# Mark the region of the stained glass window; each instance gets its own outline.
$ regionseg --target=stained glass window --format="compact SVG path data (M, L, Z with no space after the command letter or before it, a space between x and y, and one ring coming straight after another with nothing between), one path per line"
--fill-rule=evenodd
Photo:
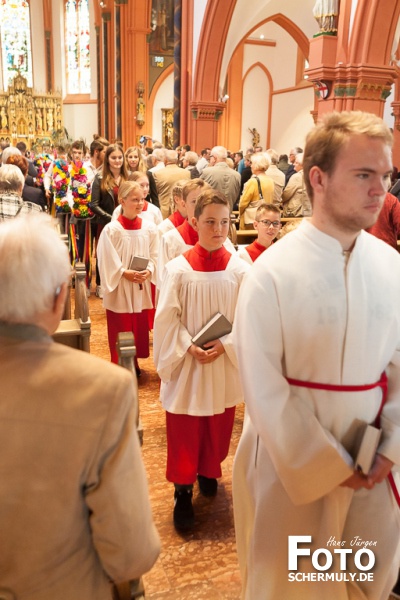
M4 86L5 90L18 72L26 78L28 87L33 87L32 72L32 62L30 28L30 15L29 2L25 0L0 0L0 29L2 64Z
M90 25L88 0L67 0L65 7L65 24L67 79L67 94L89 94L91 90L90 55Z

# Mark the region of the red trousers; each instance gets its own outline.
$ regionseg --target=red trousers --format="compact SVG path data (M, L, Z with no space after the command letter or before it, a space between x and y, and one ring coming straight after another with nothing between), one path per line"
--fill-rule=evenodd
M225 413L209 416L195 416L166 412L167 448L167 467L166 476L168 481L178 484L187 485L194 483L198 474L211 478L221 478L221 464L228 454L235 414L235 407L225 409Z
M117 336L119 332L133 332L135 340L136 352L136 358L149 358L149 330L147 310L145 310L140 313L116 313L107 309L106 311L108 339L112 363L118 364L118 356L116 348Z

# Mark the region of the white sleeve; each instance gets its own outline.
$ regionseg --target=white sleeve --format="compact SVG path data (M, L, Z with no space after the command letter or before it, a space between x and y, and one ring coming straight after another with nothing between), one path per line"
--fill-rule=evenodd
M100 236L97 249L97 253L99 265L99 269L102 287L109 293L116 289L120 282L122 275L125 270L122 264L121 259L112 243L110 236L110 229L108 224L103 230Z
M191 336L181 321L182 308L179 298L179 285L178 278L174 272L173 260L165 269L163 283L158 301L154 324L153 352L154 356L154 362L158 373L163 382L167 382L171 379L171 375L176 368L184 359L188 349L192 345Z

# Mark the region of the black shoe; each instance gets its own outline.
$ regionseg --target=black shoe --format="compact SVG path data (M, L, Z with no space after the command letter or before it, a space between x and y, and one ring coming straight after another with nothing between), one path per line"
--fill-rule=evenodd
M192 504L192 497L193 493L191 489L179 489L174 492L175 504L173 514L173 519L176 529L183 530L191 529L194 525L194 512Z
M201 494L207 497L214 497L217 493L218 484L217 479L213 478L208 478L199 474L197 477Z

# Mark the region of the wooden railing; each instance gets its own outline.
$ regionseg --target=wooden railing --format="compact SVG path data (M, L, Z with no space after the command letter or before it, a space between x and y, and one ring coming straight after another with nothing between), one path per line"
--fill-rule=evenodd
M77 263L75 269L75 305L74 318L71 320L71 306L70 301L67 297L67 310L64 311L64 317L53 336L54 340L65 345L85 351L90 353L90 345L91 323L89 316L88 301L86 293L86 276L85 265L82 263ZM69 315L69 318L64 318Z
M137 390L137 383L136 372L134 363L134 359L136 355L136 350L133 332L119 332L117 338L117 345L116 343L119 364L130 371L134 377L136 388ZM134 405L135 417L139 439L141 446L143 443L143 430L140 418L138 398L137 393L134 400L135 406Z
M137 389L137 383L136 372L134 364L134 358L136 354L136 348L133 333L129 332L120 332L117 337L117 350L119 363L122 367L126 368L131 372L135 382L136 392L133 399L134 407L134 412L139 440L141 445L143 444L143 430L140 419L138 398ZM142 578L114 585L113 588L113 600L144 600L144 588Z

